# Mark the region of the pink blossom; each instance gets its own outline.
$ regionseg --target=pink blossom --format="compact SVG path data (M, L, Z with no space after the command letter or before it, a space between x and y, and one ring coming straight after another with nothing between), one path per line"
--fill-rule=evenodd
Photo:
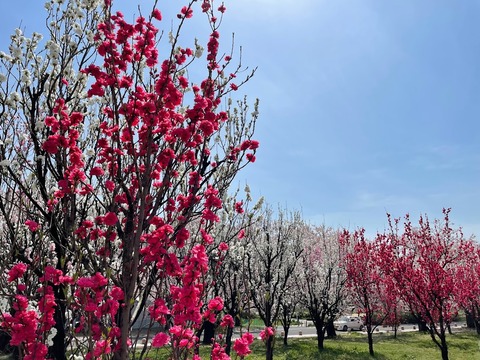
M42 343L34 342L33 344L29 344L27 348L28 350L27 349L28 354L25 355L24 360L43 360L47 357L48 349L46 345Z
M80 287L88 288L92 288L94 287L94 283L91 278L87 277L82 277L77 280L77 285Z
M43 142L42 148L47 152L50 154L55 154L58 152L59 142L59 136L57 135L50 135L44 143Z
M206 230L202 228L201 230L200 228L202 239L208 244L212 244L214 240L212 236L209 234L208 234Z
M193 9L189 8L191 7L184 6L181 10L181 14L178 15L179 19L180 18L184 16L186 18L191 18L193 15Z
M156 334L152 341L152 347L159 348L157 347L162 347L168 344L170 340L170 336L165 333L161 333L163 332Z
M216 316L215 312L212 311L208 309L203 313L203 318L207 321L211 323L215 323L216 321Z
M207 12L211 7L210 2L207 0L203 0L202 7L202 12Z
M113 212L108 212L104 217L104 224L108 226L113 226L117 224L118 219L117 215Z
M105 187L106 187L108 191L113 192L113 191L115 188L115 184L114 182L110 180L106 180L105 183Z
M211 359L214 360L230 360L230 358L225 352L225 347L223 347L218 343L214 343L214 344L211 351Z
M62 271L53 267L49 265L45 267L43 276L39 278L40 281L45 282L50 282L54 284L54 285L58 285L60 282L59 278L63 275Z
M236 202L235 205L235 210L238 214L242 214L244 212L243 205L243 201L239 201L241 202Z
M17 263L9 270L8 275L8 282L12 282L22 277L26 271L27 269L27 265L23 263Z
M104 172L102 168L100 167L93 167L90 172L90 175L95 176L100 176L104 174Z
M53 116L47 116L45 119L45 125L49 127L51 127L54 132L56 132L56 129L53 129L54 127L58 127L58 120Z
M77 280L77 284L79 287L88 288L99 288L107 285L108 281L103 275L98 272L96 274L90 277L81 277Z
M186 228L182 228L177 232L175 240L176 242L176 246L179 248L183 248L185 244L186 240L188 240L190 236L190 232Z
M123 300L124 298L124 294L122 289L116 286L114 286L110 292L110 296L115 300Z
M234 320L232 316L228 314L226 314L222 320L220 324L220 326L225 327L234 328L235 322L234 324Z
M39 225L36 221L30 220L26 220L25 223L25 225L27 225L30 231L34 232L38 230L39 229Z
M215 130L214 126L211 121L205 120L204 120L200 122L200 127L199 125L200 130L204 133L205 137L207 137L211 135L214 131Z
M153 18L157 19L156 20L160 21L162 20L162 16L160 10L156 8L155 8L152 13Z
M260 337L264 342L266 341L275 334L275 329L272 327L267 327L259 333Z
M245 333L241 338L235 340L233 347L234 350L237 354L239 356L242 358L246 356L251 353L249 346L253 341L254 340L253 336L249 333Z
M104 354L108 354L112 352L111 351L110 342L107 340L102 340L104 339L97 341L95 347L93 355L96 357L100 357Z
M160 322L163 326L166 322L165 314L166 315L170 314L170 311L166 305L165 301L162 299L156 299L154 305L153 305L148 308L150 315L154 320Z

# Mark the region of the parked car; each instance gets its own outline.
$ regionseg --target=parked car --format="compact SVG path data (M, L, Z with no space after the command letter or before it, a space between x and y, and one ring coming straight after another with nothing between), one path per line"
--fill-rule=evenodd
M361 318L357 316L342 316L334 322L335 329L341 331L355 330L359 330L362 331L364 327L364 326L363 322Z

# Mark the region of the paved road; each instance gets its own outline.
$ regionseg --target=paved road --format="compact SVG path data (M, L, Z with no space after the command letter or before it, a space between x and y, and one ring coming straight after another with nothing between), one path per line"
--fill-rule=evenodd
M288 337L292 338L311 337L316 336L316 330L312 323L307 326L303 325L299 326L293 325L295 326L290 327ZM415 324L401 324L397 329L397 333L417 331L419 327ZM389 326L384 326L380 325L375 329L375 333L382 333L393 334L395 329ZM453 323L451 327L453 331L457 331L465 328L466 324L458 323ZM279 325L276 329L277 336L280 336L283 332L283 327ZM350 331L336 331L337 335L342 336L350 333ZM250 332L256 336L258 336L260 331L259 329L255 329ZM236 331L234 335L235 339L240 334ZM366 334L366 331L353 331Z

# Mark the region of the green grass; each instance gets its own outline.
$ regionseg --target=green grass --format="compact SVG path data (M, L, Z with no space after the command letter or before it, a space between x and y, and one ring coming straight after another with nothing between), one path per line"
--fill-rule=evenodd
M249 320L247 319L242 319L242 327L245 329L250 323L250 327L251 329L256 328L262 328L262 330L265 326L263 321L259 318L253 318Z
M368 346L366 335L358 333L352 333L347 335L341 336L334 340L325 340L325 349L320 353L316 347L316 338L305 338L289 339L289 346L283 346L282 339L277 337L273 359L285 360L372 360L368 352ZM380 334L374 334L374 341L375 359L382 360L436 360L441 359L440 352L428 334L416 333L401 333L395 340L392 335ZM480 339L472 332L464 332L450 335L447 340L449 347L449 359L454 360L480 360ZM252 353L247 359L254 360L265 359L265 351L264 344L260 341L256 341L251 345ZM150 353L149 359L160 360L167 359L166 352L155 352ZM209 358L209 347L201 347L201 355L204 360Z

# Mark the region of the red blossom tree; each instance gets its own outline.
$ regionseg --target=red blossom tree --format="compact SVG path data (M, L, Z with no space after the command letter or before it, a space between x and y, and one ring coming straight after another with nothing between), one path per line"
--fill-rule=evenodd
M223 310L219 302L206 301L209 284L204 281L208 270L212 229L218 221L223 198L235 174L254 158L259 143L251 138L258 111L242 102L238 111L222 100L244 82L232 83L242 67L229 69L234 53L224 54L219 45L219 25L226 7L210 0L190 1L179 8L174 31L167 37L156 27L164 21L156 2L131 24L120 12L112 11L112 0L72 0L68 1L47 1L47 37L34 33L29 39L17 28L7 53L0 52L0 203L1 257L4 276L0 279L2 299L0 328L10 336L10 342L24 359L66 359L67 353L87 359L102 358L127 359L139 338L131 332L132 325L148 309L149 317L147 341L139 357L143 358L149 341L156 347L170 347L172 359L187 359L198 344L196 332L204 320ZM183 46L179 35L192 16L205 16L211 32L205 43L205 77L191 78L187 70L202 53L200 42ZM236 347L241 357L248 353L249 338L243 337ZM224 348L214 345L211 358L224 358ZM152 326L165 326L171 321L169 331L152 334ZM159 53L158 43L164 40L165 52Z
M426 323L430 336L441 352L443 360L448 360L447 330L452 320L457 314L459 306L455 298L456 288L456 275L458 268L471 251L470 242L465 240L460 229L456 230L452 228L449 219L450 209L444 209L444 218L431 224L426 217L421 217L417 227L413 226L407 214L405 221L403 234L395 236L394 245L396 251L391 253L394 259L392 273L402 299L408 306L413 313Z
M381 266L382 256L386 254L381 250L383 237L379 235L372 241L365 239L365 229L359 229L351 235L346 232L343 236L342 241L346 243L349 251L345 258L347 277L346 287L349 295L359 312L364 321L365 328L367 333L370 356L374 356L373 341L373 334L377 326L382 323L389 313L391 301L391 295L388 290L386 279L386 274Z
M480 334L480 246L472 241L466 243L465 257L459 261L455 270L455 298L460 307L462 307L467 315L472 317L477 334Z

